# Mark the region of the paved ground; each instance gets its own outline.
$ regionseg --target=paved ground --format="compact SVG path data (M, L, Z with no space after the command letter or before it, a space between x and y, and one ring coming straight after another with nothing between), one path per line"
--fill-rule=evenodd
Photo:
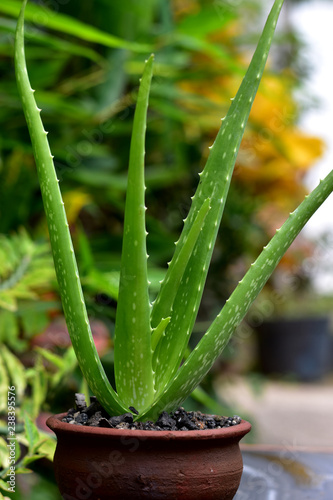
M317 452L291 449L287 451L285 448L265 449L251 445L242 447L242 452L244 467L240 487L234 499L237 500L333 500L333 452Z
M333 447L333 381L332 377L320 383L303 384L272 381L266 381L261 383L259 391L254 389L252 385L242 376L221 381L218 385L218 394L232 407L235 414L246 415L253 425L253 432L250 433L251 441L257 444L276 445L287 447Z

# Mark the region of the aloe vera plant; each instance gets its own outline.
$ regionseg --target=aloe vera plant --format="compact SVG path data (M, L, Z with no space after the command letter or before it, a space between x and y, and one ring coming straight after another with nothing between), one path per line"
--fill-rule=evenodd
M119 292L116 317L114 347L116 388L112 387L107 378L93 342L66 216L47 138L27 73L24 51L24 10L28 0L24 0L18 23L16 36L15 61L18 87L31 138L48 225L56 272L65 316L76 355L83 374L91 389L108 412L113 415L124 413L134 406L140 413L135 418L143 420L154 417L163 410L171 411L190 395L210 369L284 254L304 225L333 190L333 170L304 200L276 233L235 289L201 340L182 365L183 359L196 318L238 151L248 117L265 65L283 0L276 0L269 15L251 62L239 89L222 124L200 177L200 181L173 256L154 303L150 304L147 271L144 165L146 119L154 56L150 57L146 62L139 90L131 140Z

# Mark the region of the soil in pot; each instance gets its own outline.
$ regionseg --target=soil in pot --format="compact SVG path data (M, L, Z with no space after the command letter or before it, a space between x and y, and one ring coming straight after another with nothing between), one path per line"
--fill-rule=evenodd
M230 417L215 415L209 415L194 411L187 412L184 408L180 407L173 413L162 412L155 422L151 421L142 422L134 421L134 415L139 413L133 406L129 408L130 412L117 416L110 416L99 403L95 397L90 397L90 405L87 407L84 394L76 394L75 407L70 409L62 419L63 422L77 425L118 429L141 430L151 430L160 431L164 430L183 431L214 429L226 428L232 426L240 424L242 418L237 415Z

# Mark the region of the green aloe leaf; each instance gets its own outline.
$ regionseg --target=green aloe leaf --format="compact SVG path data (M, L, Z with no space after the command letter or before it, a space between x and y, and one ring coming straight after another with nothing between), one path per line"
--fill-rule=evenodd
M333 171L331 171L319 185L299 206L289 217L261 253L234 291L206 333L179 370L174 379L165 390L161 397L156 400L152 408L145 413L144 418L153 418L159 411L161 407L168 411L178 406L195 388L209 371L216 359L220 355L235 329L240 323L272 273L287 249L313 214L333 191Z
M279 13L284 0L276 0L268 18L249 67L237 94L232 103L227 115L223 121L215 142L211 147L207 163L203 171L200 175L200 181L192 202L191 208L187 218L172 261L176 261L181 250L184 245L203 203L209 198L211 207L185 270L173 304L173 313L165 334L162 338L154 355L154 366L156 367L155 384L157 392L161 391L169 381L171 376L175 374L182 359L195 322L210 262L229 188L233 170L243 133L259 84L264 69Z
M152 350L153 352L156 348L161 338L164 333L166 328L170 321L171 317L169 315L168 317L161 319L161 320L157 326L153 329L151 343Z
M149 300L148 287L146 238L145 213L145 193L144 170L145 142L146 120L153 63L153 55L146 62L139 89L134 119L130 151L127 192L125 210L124 230L119 291L116 317L114 354L115 358L115 375L117 391L122 399L129 405L135 406L137 410L143 409L152 402L154 395L154 383L152 365L152 359L150 313L151 308Z
M171 261L166 277L161 284L161 288L157 297L153 305L152 314L152 325L155 329L163 318L169 317L172 310L177 291L183 277L183 275L198 238L202 230L205 220L210 208L210 200L209 198L204 201L187 236L183 246L181 248L176 258Z
M48 226L55 268L67 325L73 346L81 369L91 389L108 411L117 414L127 411L110 384L101 363L92 337L79 278L78 270L65 211L53 162L53 158L41 118L30 83L26 66L24 46L24 16L27 0L24 0L18 21L15 45L15 69L18 88L31 138Z

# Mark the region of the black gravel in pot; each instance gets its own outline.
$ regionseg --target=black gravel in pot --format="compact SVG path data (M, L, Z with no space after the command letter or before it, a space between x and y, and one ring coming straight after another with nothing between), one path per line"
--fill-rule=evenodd
M185 431L211 429L216 429L238 425L241 421L241 417L236 415L229 417L214 415L207 415L197 411L187 411L181 407L172 413L162 412L159 416L156 422L151 421L141 422L134 421L135 416L139 414L137 410L133 407L129 408L130 412L117 416L110 416L99 403L95 397L90 397L90 405L87 406L84 395L80 394L75 394L75 407L68 410L67 414L61 421L76 425L122 429L153 430L169 430L176 431L178 430Z

